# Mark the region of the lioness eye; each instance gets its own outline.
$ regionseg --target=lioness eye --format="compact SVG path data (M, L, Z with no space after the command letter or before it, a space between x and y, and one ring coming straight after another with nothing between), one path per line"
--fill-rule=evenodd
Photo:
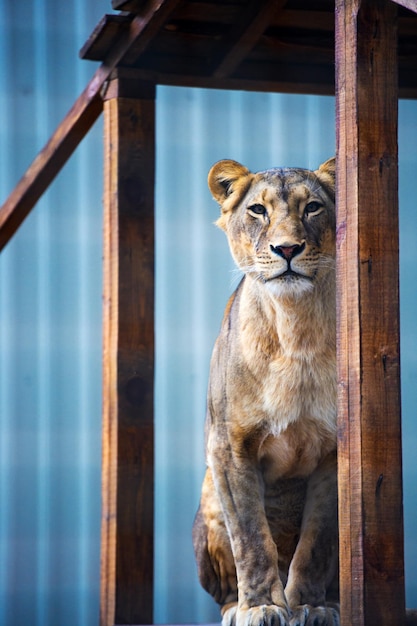
M316 201L311 201L313 202L310 202L306 205L304 210L304 214L308 216L312 216L316 214L318 214L322 211L323 207L320 203Z
M266 214L266 210L264 206L260 204L256 204L249 206L248 209L250 212L256 215L264 215Z

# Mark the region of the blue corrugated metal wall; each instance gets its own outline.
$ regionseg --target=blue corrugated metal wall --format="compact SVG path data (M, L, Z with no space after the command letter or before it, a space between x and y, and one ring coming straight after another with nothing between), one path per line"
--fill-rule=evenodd
M85 625L97 623L99 578L101 369L101 278L102 150L101 127L99 122L0 257L0 552L0 623L4 625ZM59 2L46 0L7 2L0 0L0 194L3 201L93 74L94 66L77 60L78 51L104 12L102 0Z
M98 122L0 258L0 623L14 625L89 626L97 623L99 572L101 356L101 181L102 159L101 126ZM224 92L159 87L157 102L157 237L156 508L155 619L156 623L205 622L219 619L216 606L197 584L190 534L204 469L203 430L208 361L227 297L237 281L223 233L213 226L218 210L204 183L210 165L222 157L236 158L255 170L279 164L315 167L334 152L334 99ZM17 5L0 0L0 195L4 199L91 76L94 66L77 60L77 51L110 3L94 0L56 3L51 0L23 1ZM416 472L413 456L417 441L414 389L417 380L416 337L417 298L413 273L417 260L417 233L412 224L417 135L417 103L400 103L400 150L402 342L407 578L408 605L417 606Z

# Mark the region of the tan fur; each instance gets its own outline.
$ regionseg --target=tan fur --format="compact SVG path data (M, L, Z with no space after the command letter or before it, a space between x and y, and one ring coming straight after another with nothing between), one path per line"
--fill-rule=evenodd
M337 597L338 542L337 537L336 431L335 298L335 265L334 158L314 172L298 169L274 169L254 174L233 160L219 161L209 172L208 183L213 196L222 207L218 225L226 232L231 252L244 277L227 306L221 330L214 348L211 365L206 426L207 444L207 470L193 532L193 538L200 580L222 608L223 626L302 625L330 626L339 624Z

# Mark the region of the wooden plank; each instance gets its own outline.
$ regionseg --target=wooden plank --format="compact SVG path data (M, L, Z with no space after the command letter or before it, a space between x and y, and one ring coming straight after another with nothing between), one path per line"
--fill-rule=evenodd
M213 75L211 69L212 62L208 61L209 51L215 56L219 56L218 41L220 37L229 38L227 28L222 25L203 24L197 31L194 26L185 25L181 23L171 23L159 35L150 53L140 60L141 69L163 68L166 72L172 67L173 74L186 71L190 63L192 68L187 72L205 75ZM235 46L231 45L231 52L234 62L228 69L228 74L236 73L235 68L239 65L239 73L246 62L261 61L272 65L283 61L287 61L292 64L303 63L307 65L325 61L331 66L334 74L334 31L301 31L277 27L267 28L266 33L256 38L253 49L246 49L244 56L241 50L235 51Z
M79 56L81 59L95 61L102 61L109 50L119 37L123 36L128 30L133 18L131 14L106 14L99 22L87 40L79 51Z
M138 75L144 80L148 80L160 85L165 85L233 90L283 93L302 94L334 95L334 67L312 65L308 67L283 65L278 67L274 65L254 64L245 64L245 72L242 72L242 76L221 79L193 74L163 72L159 71L137 69ZM246 70L251 73L249 77L245 77Z
M295 29L312 30L334 32L334 9L328 11L322 10L314 10L314 6L305 10L287 10L285 9L277 15L276 20L275 18L270 26L275 26Z
M134 43L124 57L121 65L134 65L153 40L175 10L182 0L157 0L157 5L158 5L152 20L147 22L140 39L136 39ZM142 15L138 15L135 19L140 21L143 19Z
M284 32L280 33L275 32L265 37L261 37L255 49L250 55L247 60L243 61L234 76L243 74L247 65L258 63L266 64L270 72L272 66L275 65L278 72L284 66L288 65L293 68L300 68L307 73L310 71L311 66L325 66L330 69L331 68L334 76L334 38L327 36L324 38L313 36L306 41L305 37L301 38L291 37ZM330 82L334 83L334 79Z
M138 97L138 82L117 78L117 85L110 85L104 107L105 174L104 275L103 387L103 456L102 491L103 495L100 624L106 626L117 624L151 624L153 605L153 448L154 282L154 199L155 117L154 86L144 85L143 97Z
M399 626L404 623L404 579L399 355L398 256L398 204L396 6L387 0L336 0L337 173L338 380L340 561L341 605L342 624L352 626Z
M240 18L226 38L227 42L228 51L222 54L221 60L214 69L213 74L214 78L223 78L230 75L233 71L248 54L256 44L259 39L270 24L273 18L286 2L286 0L276 0L272 3L268 0L253 0L247 7Z
M198 2L193 1L192 3L188 2L182 2L179 6L175 16L175 22L185 21L202 23L206 22L229 25L235 22L238 18L241 7L237 4L221 3L212 3L208 6L207 2Z
M251 74L250 78L238 77L219 79L200 75L180 73L176 74L163 71L137 69L138 75L142 80L151 81L158 85L162 85L248 91L299 94L334 95L334 70L325 66L317 66L313 65L308 68L296 67L294 72L290 72L293 68L289 65L282 69L284 74L280 76L281 68L268 76L266 71L261 77ZM403 73L404 84L399 90L400 97L404 98L417 99L417 72L411 72ZM255 67L250 69L255 71Z
M151 20L146 19L149 12L146 3L143 7L136 6L137 10L142 9L141 14L136 16L132 14L116 15L111 14L104 16L80 51L80 57L89 60L103 60L110 51L114 48L116 40L128 31L130 22L142 23L142 27L140 39L136 38L134 44L130 47L119 64L127 66L133 65L139 57L144 52L178 5L181 0L165 0L160 2L153 3ZM144 4L141 0L137 4Z
M112 46L105 59L71 109L57 128L46 145L35 159L8 198L0 209L0 250L5 246L33 207L68 159L102 111L102 105L100 93L104 84L109 78L114 68L125 59L133 45L145 29L153 34L179 0L153 0L147 3L147 8L142 15L134 18L125 34Z
M399 39L405 40L410 39L412 44L413 44L414 50L416 45L415 40L416 35L417 37L417 17L412 13L407 13L406 16L403 12L398 18L398 25ZM412 59L409 60L412 62Z
M140 12L146 4L146 0L112 0L111 4L113 9L116 10L123 11Z

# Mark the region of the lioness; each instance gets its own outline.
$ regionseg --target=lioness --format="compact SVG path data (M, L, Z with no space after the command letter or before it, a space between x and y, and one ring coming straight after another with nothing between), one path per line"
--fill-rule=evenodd
M302 169L272 169L254 174L237 162L223 159L212 167L207 180L212 194L222 207L217 224L226 232L232 256L245 275L228 303L211 362L206 425L207 465L200 505L193 527L193 541L201 584L221 606L223 626L339 625L336 442L335 288L335 162L332 158L314 172Z

